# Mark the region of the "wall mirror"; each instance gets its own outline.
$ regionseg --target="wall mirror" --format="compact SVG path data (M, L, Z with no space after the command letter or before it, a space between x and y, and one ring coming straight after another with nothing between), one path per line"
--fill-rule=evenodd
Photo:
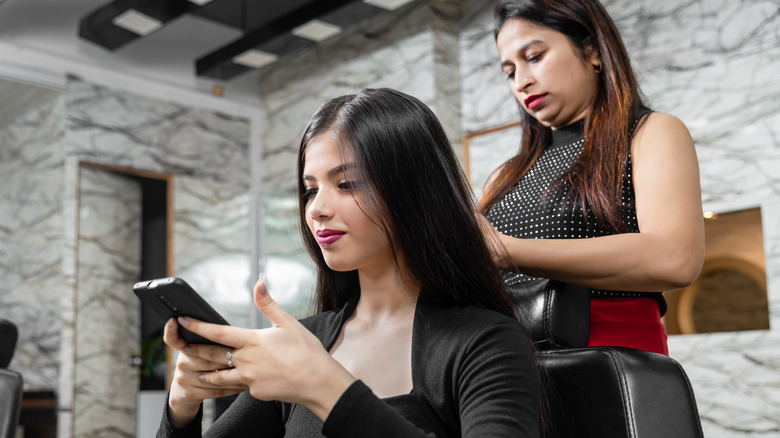
M464 136L462 140L464 151L464 169L472 187L472 192L475 200L479 199L485 184L490 175L502 164L518 152L522 131L520 121L471 133Z
M669 305L669 310L663 320L669 335L770 329L761 212L759 208L744 210L718 214L707 214L705 222L705 260L701 273L695 282L686 288L665 294Z

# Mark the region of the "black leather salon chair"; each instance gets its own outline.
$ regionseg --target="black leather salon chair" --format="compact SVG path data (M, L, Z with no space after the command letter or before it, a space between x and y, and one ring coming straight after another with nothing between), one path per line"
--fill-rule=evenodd
M667 356L633 349L616 347L584 347L580 348L562 348L540 351L538 357L547 391L549 414L547 437L608 438L704 438L694 395L686 374L678 362Z
M7 369L15 350L18 338L18 330L16 325L6 320L0 320L0 438L15 438L21 407L21 403L23 392L23 381L22 377L18 372Z

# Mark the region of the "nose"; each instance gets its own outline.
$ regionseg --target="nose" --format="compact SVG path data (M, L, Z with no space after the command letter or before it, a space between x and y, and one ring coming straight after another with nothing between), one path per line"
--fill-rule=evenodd
M519 92L524 90L532 84L533 82L532 78L528 72L521 70L517 70L513 79L513 86L515 90Z
M307 207L307 212L310 217L316 221L321 221L332 217L334 212L327 191L320 189L316 194L310 198Z

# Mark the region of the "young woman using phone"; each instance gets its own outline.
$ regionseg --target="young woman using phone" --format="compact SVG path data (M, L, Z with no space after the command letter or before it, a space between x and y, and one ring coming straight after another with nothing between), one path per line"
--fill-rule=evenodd
M434 114L417 99L390 89L367 90L327 101L310 119L300 144L298 168L302 238L318 269L316 297L319 313L298 322L274 303L261 280L254 289L255 305L271 320L272 328L253 330L208 324L188 318L168 321L165 342L180 352L159 437L201 436L201 404L204 399L242 393L226 412L207 430L206 436L389 437L539 437L540 388L532 348L524 329L513 317L512 305L474 215L469 187L445 134ZM177 324L230 348L187 344L176 334Z

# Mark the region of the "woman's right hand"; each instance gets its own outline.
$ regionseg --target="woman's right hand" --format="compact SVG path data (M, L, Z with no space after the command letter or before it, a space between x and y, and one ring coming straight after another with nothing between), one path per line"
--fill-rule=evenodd
M247 389L246 387L234 386L216 388L212 385L205 385L198 380L198 376L206 372L215 372L225 368L225 364L215 362L193 355L190 345L179 336L178 331L179 323L173 318L166 323L164 331L164 342L169 346L179 352L178 357L171 384L168 403L169 417L172 425L176 427L183 427L190 423L196 416L203 400L237 394ZM204 346L199 346L198 351L210 347Z

